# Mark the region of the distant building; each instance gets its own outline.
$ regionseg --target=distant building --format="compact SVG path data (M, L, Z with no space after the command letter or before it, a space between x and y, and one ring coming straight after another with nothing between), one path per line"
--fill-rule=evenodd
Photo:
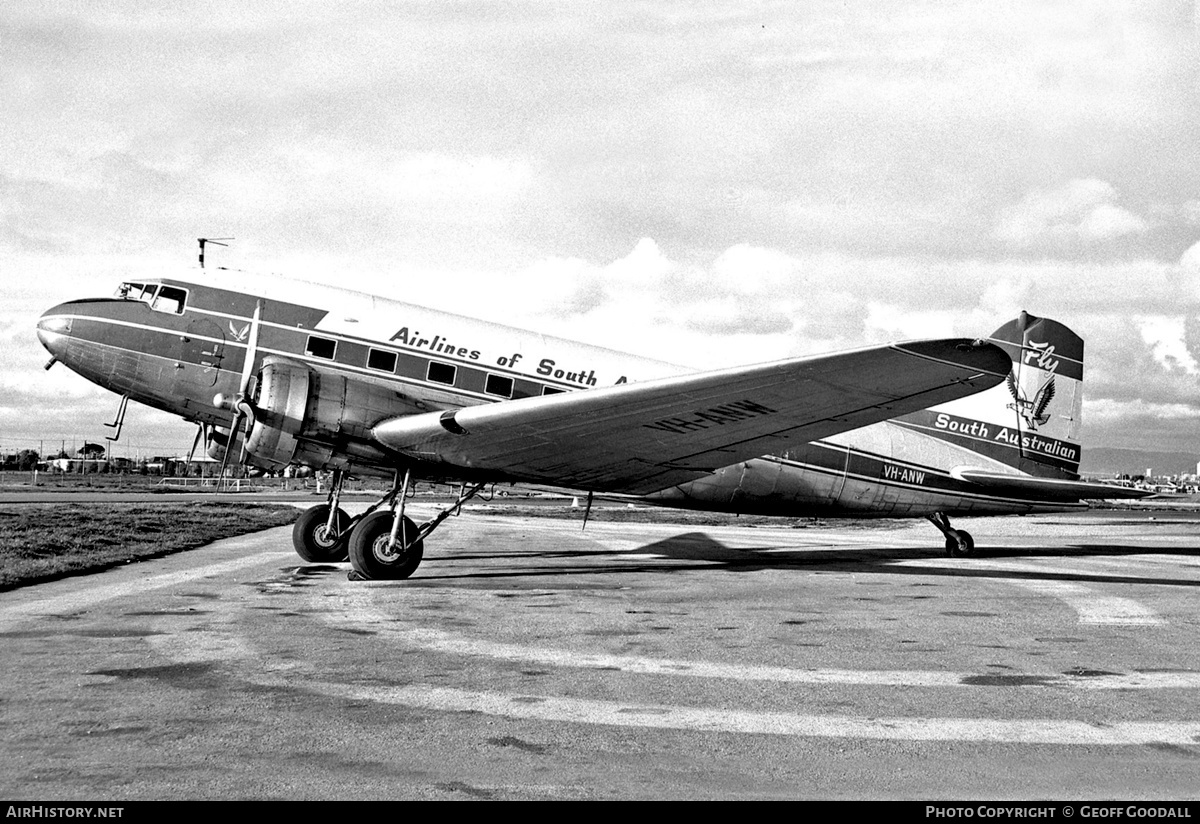
M165 474L173 475L179 477L210 477L218 475L221 462L206 455L193 455L189 460L188 456L178 456L167 459L163 470Z
M170 457L162 456L154 456L142 464L148 474L161 475L164 471L171 459Z
M109 462L103 459L56 458L49 461L46 466L48 470L63 473L96 474L109 471Z

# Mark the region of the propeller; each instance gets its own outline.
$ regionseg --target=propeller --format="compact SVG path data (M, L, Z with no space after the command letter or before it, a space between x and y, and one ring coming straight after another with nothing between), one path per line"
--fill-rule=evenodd
M205 437L207 433L207 424L201 423L197 427L197 432L187 458L187 473L190 478L192 469L192 465L196 451L203 438L207 444Z
M245 463L247 438L255 420L257 411L250 398L256 357L260 322L264 302L260 299L256 304L249 331L238 393L230 399L221 392L214 396L213 403L217 408L233 411L228 430L228 438L222 458L219 477L223 483L230 453L239 434L239 428L245 423L245 431L241 433L241 449L238 461L239 466Z

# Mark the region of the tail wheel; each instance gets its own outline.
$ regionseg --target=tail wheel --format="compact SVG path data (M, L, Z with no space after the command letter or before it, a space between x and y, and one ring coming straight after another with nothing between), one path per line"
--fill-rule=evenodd
M973 554L974 550L974 544L972 536L964 530L951 530L952 534L947 536L946 543L946 548L947 554L953 557L967 557Z
M353 569L365 578L375 580L399 580L408 578L416 571L423 557L423 540L413 540L418 531L417 525L407 517L403 517L394 547L389 548L391 531L395 515L389 511L378 511L364 518L352 531L349 542L349 558ZM403 545L405 540L410 542L407 547Z
M334 521L334 529L331 535L328 528L330 507L326 505L318 505L307 510L298 518L293 527L293 545L298 555L304 560L311 563L324 563L344 561L347 556L346 539L351 517L341 509L336 510Z

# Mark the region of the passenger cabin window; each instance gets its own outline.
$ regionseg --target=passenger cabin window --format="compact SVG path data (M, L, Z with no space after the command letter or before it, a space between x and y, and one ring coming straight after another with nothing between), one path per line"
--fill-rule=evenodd
M368 351L367 364L368 368L394 373L397 362L397 357L396 353L372 348Z
M428 368L427 377L428 381L449 385L454 385L456 377L457 367L449 364L433 361L431 361Z
M315 336L309 336L305 351L308 355L319 358L333 360L335 356L336 348L336 341Z
M542 392L543 396L563 393L567 390L565 390L549 386L544 386Z
M514 382L512 378L492 374L488 374L485 383L485 393L506 398L512 398L514 387Z

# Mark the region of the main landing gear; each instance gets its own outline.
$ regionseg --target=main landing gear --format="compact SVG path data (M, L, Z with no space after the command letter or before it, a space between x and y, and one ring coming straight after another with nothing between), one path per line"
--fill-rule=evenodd
M293 525L293 546L303 560L315 563L344 561L347 557L347 545L346 541L351 525L351 517L335 505L319 505L306 510Z
M293 530L293 544L300 557L309 562L334 562L349 559L353 569L351 577L357 580L399 580L412 576L422 560L424 539L448 517L457 513L465 502L483 490L485 484L464 487L457 500L429 521L418 525L404 514L409 482L409 472L397 477L391 489L361 515L352 518L338 506L345 474L335 469L327 504L311 507L297 521Z
M952 557L967 557L974 553L974 542L972 536L964 530L955 529L951 527L948 517L943 512L938 512L931 515L926 516L944 535L946 539L945 545L947 554Z

